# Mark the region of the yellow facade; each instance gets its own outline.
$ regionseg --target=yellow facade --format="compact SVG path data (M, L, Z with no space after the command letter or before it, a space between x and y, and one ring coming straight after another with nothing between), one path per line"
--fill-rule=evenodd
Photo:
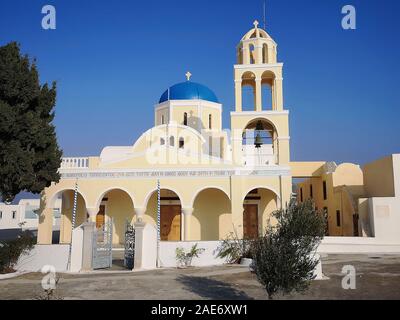
M392 241L396 237L397 231L391 233L390 227L396 229L396 222L392 225L379 223L372 219L382 219L389 216L393 219L398 219L398 198L400 188L398 176L400 165L400 156L395 154L367 164L362 168L354 164L342 164L338 166L332 162L322 166L317 170L304 170L307 164L295 165L298 169L293 171L305 173L298 176L309 177L297 185L297 199L301 202L312 199L318 209L328 211L329 236L365 236L384 236ZM373 206L375 199L383 203L378 206ZM326 185L326 195L324 198L324 181ZM384 213L392 210L392 215Z
M164 218L163 223L169 223L171 228L180 225L180 241L224 239L230 232L235 232L241 237L254 230L262 234L273 211L286 205L290 200L292 193L292 182L290 157L289 112L284 110L283 101L282 63L277 63L277 44L255 21L254 27L241 40L238 46L238 61L234 67L235 93L235 109L231 114L231 129L226 131L222 127L222 105L215 99L201 96L203 87L198 88L198 98L180 96L173 99L174 94L182 94L172 87L166 91L168 98L160 99L154 110L154 127L145 132L132 146L104 148L99 157L77 158L65 158L60 169L62 177L59 183L52 185L44 190L41 203L42 207L38 238L38 243L47 244L51 242L51 210L56 199L63 198L62 218L60 243L68 243L71 238L71 221L73 206L73 191L77 182L79 195L77 201L76 226L85 221L97 221L102 205L105 209L105 220L113 218L113 241L114 245L123 244L126 220L130 223L140 220L152 224L157 224L157 180L161 188L161 207L173 206L181 208L180 217ZM250 85L254 88L254 110L242 111L242 96L238 89ZM271 108L266 109L261 96L261 88L266 86L272 91ZM243 206L251 206L256 209L249 220ZM264 135L262 144L256 147L256 134ZM195 87L189 79L182 87Z

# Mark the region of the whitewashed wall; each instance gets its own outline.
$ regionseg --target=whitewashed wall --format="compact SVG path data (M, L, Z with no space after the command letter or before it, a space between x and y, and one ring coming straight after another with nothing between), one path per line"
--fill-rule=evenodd
M400 243L395 243L382 240L377 238L355 237L325 237L319 247L317 251L320 253L333 254L371 254L376 253L387 254L391 253L400 254Z
M3 203L0 203L0 210L2 214L1 213L0 222L0 230L5 229L18 229L20 228L19 223L21 223L21 216L25 212L21 212L21 206L19 205L7 205ZM13 212L15 212L15 218L13 218Z
M21 199L18 204L12 205L7 205L3 203L0 203L0 211L2 212L2 216L0 219L0 229L21 229L20 223L23 223L22 230L31 229L36 230L38 227L38 216L35 215L27 217L28 211L35 210L39 209L40 205L40 199ZM59 230L60 222L60 216L56 217L53 217L53 230ZM55 209L61 210L61 199L57 199L55 205ZM15 217L13 220L12 215L13 211L15 211Z
M62 272L67 270L68 257L69 251L69 245L61 245L37 245L26 255L22 255L17 263L16 268L19 271L27 271L40 272L40 271L44 265L50 265L54 266L57 272Z
M186 253L191 249L193 245L198 244L198 248L204 248L205 250L201 255L200 253L199 258L193 258L192 262L192 266L206 266L221 265L225 263L225 260L216 257L217 253L216 250L220 243L220 241L197 241L192 242L160 242L160 261L162 267L177 267L176 252L176 248L180 247L185 249Z
M375 198L369 198L368 208L369 210L369 219L371 226L372 235L377 238L383 241L390 243L395 243L400 244L400 197L385 197L379 198L373 197Z

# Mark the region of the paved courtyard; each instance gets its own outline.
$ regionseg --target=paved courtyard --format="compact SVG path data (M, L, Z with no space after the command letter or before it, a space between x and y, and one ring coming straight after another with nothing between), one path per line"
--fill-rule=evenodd
M135 272L120 271L117 266L113 271L107 271L96 273L75 275L69 274L59 274L59 281L56 292L58 296L64 299L147 299L220 299L224 300L247 299L266 299L266 294L253 275L246 268L238 266L222 266L218 267L179 269L166 269L153 271ZM376 255L372 256L360 255L330 255L323 258L323 272L330 280L314 281L307 292L283 297L276 297L278 299L400 299L400 256L388 255L384 256ZM41 286L42 273L29 273L16 278L5 280L0 280L0 299L34 299L43 293ZM341 270L344 265L353 265L357 271L357 290L343 290L341 286L342 278Z

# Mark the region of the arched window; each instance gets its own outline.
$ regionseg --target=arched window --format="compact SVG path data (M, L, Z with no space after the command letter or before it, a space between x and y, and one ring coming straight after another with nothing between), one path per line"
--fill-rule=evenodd
M212 116L213 115L209 114L209 120L208 118L209 125L209 129L212 129Z
M249 49L249 53L250 57L249 62L250 60L250 64L255 64L255 48L253 44L250 44Z
M179 148L182 149L184 148L184 138L180 137L182 138L179 138Z
M275 78L275 74L270 71L265 71L262 75L262 109L265 110L274 110L274 99L273 94Z
M263 44L263 63L265 64L269 63L268 54L268 48L267 44Z
M255 78L255 74L251 72L245 72L242 76L242 105L243 111L250 111L256 110L256 106L255 101L256 95L255 91L256 87Z
M184 116L183 124L187 126L188 124L188 116L186 112L185 111Z
M160 143L161 147L163 145L165 145L165 139L164 138L160 138Z
M162 114L161 119L161 123L162 125L165 124L164 114L163 116Z
M173 148L174 144L174 138L172 135L169 140L171 141L169 142L170 146L172 146Z

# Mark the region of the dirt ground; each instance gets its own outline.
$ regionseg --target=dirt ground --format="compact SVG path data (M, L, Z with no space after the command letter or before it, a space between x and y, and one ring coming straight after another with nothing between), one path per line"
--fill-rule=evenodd
M59 280L55 294L62 299L130 299L163 300L211 299L232 300L267 299L266 295L264 290L257 281L255 275L249 272L247 268L238 266L220 266L215 267L180 269L167 269L137 272L121 271L118 267L112 270L88 274L58 274ZM279 296L275 299L381 299L385 300L400 299L400 255L330 255L323 258L323 273L330 279L318 281L313 281L308 291L303 294L298 293L287 296ZM0 299L35 299L44 293L40 283L44 275L38 273L31 273L10 279L0 280ZM344 276L341 272L344 265L353 265L357 272L355 290L342 290L342 280Z

